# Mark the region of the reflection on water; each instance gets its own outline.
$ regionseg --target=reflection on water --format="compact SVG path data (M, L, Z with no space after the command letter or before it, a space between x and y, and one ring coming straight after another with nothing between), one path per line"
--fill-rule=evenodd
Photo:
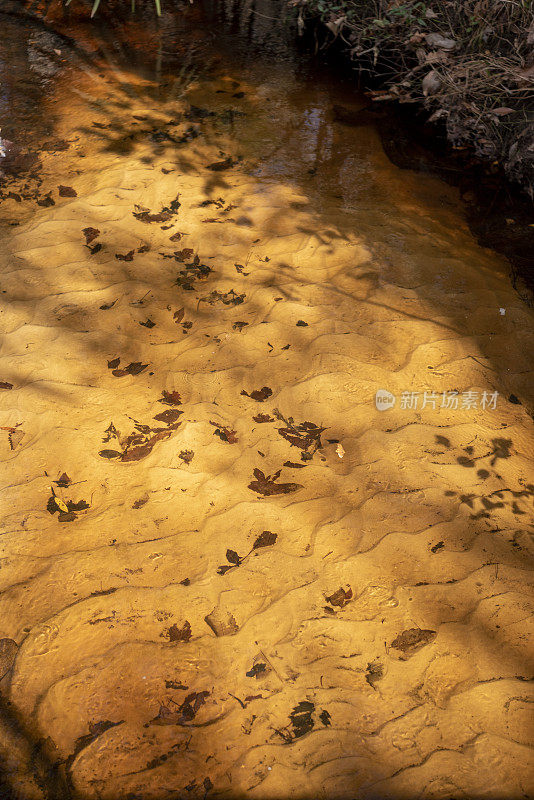
M4 783L25 798L306 798L527 797L531 770L528 570L532 556L532 315L510 287L506 263L471 238L455 191L435 178L397 169L388 161L372 124L346 124L365 102L299 51L277 3L264 2L188 5L156 21L147 7L121 25L102 15L96 25L83 22L76 9L53 8L44 23L2 14L2 136L7 142L0 190L2 341L0 368L3 520L0 524L0 752ZM376 392L390 401L383 412Z

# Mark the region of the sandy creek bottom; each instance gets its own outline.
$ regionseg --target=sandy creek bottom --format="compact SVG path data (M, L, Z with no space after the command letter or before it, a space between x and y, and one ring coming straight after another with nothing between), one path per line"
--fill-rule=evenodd
M386 159L373 127L352 128L334 121L333 103L358 103L345 89L305 78L297 60L282 64L260 54L237 67L215 58L208 70L151 77L111 56L94 66L72 65L56 78L38 113L53 120L53 136L40 144L39 165L2 182L0 444L2 451L0 553L0 746L5 780L24 798L55 798L46 774L52 764L74 798L118 798L527 798L533 790L530 662L533 471L533 314L511 289L506 261L477 245L466 225L456 191L435 178L399 170ZM395 406L377 409L376 392L394 394Z

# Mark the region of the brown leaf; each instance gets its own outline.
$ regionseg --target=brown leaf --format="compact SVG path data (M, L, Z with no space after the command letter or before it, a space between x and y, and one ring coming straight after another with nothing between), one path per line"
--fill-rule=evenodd
M235 163L231 157L229 157L223 161L213 163L207 166L207 169L214 171L223 171L229 169L234 166L234 162Z
M182 308L175 312L174 311L173 318L175 322L175 323L179 324L183 319L185 315L185 310L182 306Z
M190 623L186 620L182 628L179 628L177 624L174 624L168 629L167 634L170 642L183 642L188 643L192 636L192 632Z
M292 462L288 460L284 462L283 466L290 467L288 468L298 469L305 468L307 464L303 464L296 462Z
M60 185L59 188L59 195L62 197L68 197L72 198L77 197L77 193L74 188L67 186Z
M9 432L8 437L9 444L11 450L15 450L21 442L25 434L23 430L19 429L16 429Z
M100 231L98 229L91 227L87 227L82 230L82 233L85 235L86 245L89 245L93 241L100 235Z
M265 423L274 421L274 418L270 416L267 414L261 414L261 413L253 417L253 420L258 423Z
M191 248L185 248L180 251L174 251L174 255L177 260L181 262L185 262L185 261L193 256L194 250Z
M263 547L274 545L277 539L277 534L269 531L263 531L256 539L253 545L253 549L257 549Z
M149 329L155 327L156 323L154 322L149 318L146 318L148 319L144 322L140 322L139 324Z
M132 362L124 369L119 370L115 368L112 372L113 375L117 377L122 377L128 374L133 376L139 374L145 370L148 366L148 364L142 364L142 362Z
M40 197L37 201L38 206L47 207L54 206L55 202L52 197L48 196Z
M133 216L139 220L145 223L156 223L165 222L172 219L173 214L168 211L162 211L158 213L153 214L147 210L140 210L136 212L132 212ZM138 206L135 207L139 208Z
M69 486L72 482L68 475L66 473L62 473L62 474L57 481L55 481L56 485L60 487L65 488Z
M127 254L120 254L116 253L115 258L120 261L129 262L133 261L133 258L135 253L135 249L131 249Z
M13 388L13 384L6 381L0 381L0 389L5 390L10 390Z
M60 513L58 516L58 521L63 522L69 522L73 521L77 519L77 515L76 514L72 512L67 512L69 513Z
M114 359L107 362L108 369L116 369L118 366L120 362L120 357L118 357Z
M166 706L160 706L159 713L152 723L159 724L185 724L193 720L198 710L205 702L205 698L209 696L209 691L194 692L187 696L183 702L175 712Z
M205 621L213 631L217 637L235 634L239 629L235 619L231 613L227 611L223 611L218 608L214 608L212 612L204 617Z
M122 452L118 451L110 450L107 449L99 451L99 455L102 457L109 459L118 458L122 457Z
M183 412L175 409L168 409L154 416L155 420L169 424L176 422L179 417L183 414Z
M75 502L69 500L66 504L69 512L77 512L88 509L90 506L86 501L82 500Z
M434 641L437 635L436 630L412 628L404 631L395 638L391 644L391 647L402 652L404 661L423 647Z
M234 565L238 565L241 563L241 559L239 555L238 555L236 551L229 549L227 549L226 554L226 558L229 563Z
M260 470L256 468L253 472L256 479L249 483L248 488L264 496L270 496L274 495L292 493L303 487L295 483L275 483L280 474L280 470L272 476L267 476Z
M233 329L236 330L241 331L245 327L249 325L249 323L247 322L242 321L238 321L234 323L233 324Z
M137 461L149 455L154 447L154 442L147 442L142 445L138 445L130 448L121 454L121 461L128 462Z
M213 435L217 435L221 440L230 444L237 443L238 439L235 430L229 428L221 425L210 420L210 424L216 428Z
M331 605L336 606L343 607L351 599L353 595L350 585L347 590L340 588L330 596L325 596L325 598Z
M246 396L258 402L262 402L272 395L272 391L269 387L265 386L258 390L253 390L250 394L244 390L241 391L241 395Z
M147 496L140 498L133 503L132 505L132 509L138 509L145 505L148 501L148 496Z
M157 401L169 405L175 405L173 406L181 405L181 397L179 392L175 391L169 392L164 389L162 393L163 397Z
M180 459L186 463L187 464L189 464L192 460L194 456L194 451L190 450L182 450L179 454Z

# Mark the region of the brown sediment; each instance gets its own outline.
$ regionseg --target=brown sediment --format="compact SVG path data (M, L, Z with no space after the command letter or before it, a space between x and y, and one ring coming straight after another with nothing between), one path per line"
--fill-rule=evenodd
M388 160L375 126L347 127L333 121L332 106L351 104L344 90L325 79L309 82L298 61L255 58L248 66L231 60L188 79L180 94L121 60L110 56L60 77L42 108L54 110L54 136L71 147L40 152L39 192L75 185L76 194L46 207L25 196L18 177L0 206L3 327L1 417L0 641L1 657L0 753L9 785L28 798L65 796L108 799L225 796L233 798L388 798L491 795L511 799L531 790L530 661L533 477L533 314L511 286L506 259L477 243L466 223L458 190L434 176L401 170ZM397 396L393 409L378 411L374 398L381 389ZM226 224L205 225L205 201L212 214ZM176 26L199 22L193 7ZM193 123L198 134L177 146ZM228 170L208 168L232 160Z

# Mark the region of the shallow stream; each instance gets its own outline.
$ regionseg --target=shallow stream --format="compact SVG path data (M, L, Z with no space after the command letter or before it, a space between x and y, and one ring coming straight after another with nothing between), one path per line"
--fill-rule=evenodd
M3 149L0 188L0 449L0 753L5 783L23 798L151 799L204 798L517 798L532 796L531 584L534 483L534 315L512 288L506 259L479 246L469 231L457 190L430 175L399 169L387 159L373 124L345 124L333 106L355 113L366 100L303 52L276 1L186 6L156 22L148 11L115 24L104 13L92 24L73 2L69 17L52 9L42 22L21 18L15 4L0 13L0 120Z

